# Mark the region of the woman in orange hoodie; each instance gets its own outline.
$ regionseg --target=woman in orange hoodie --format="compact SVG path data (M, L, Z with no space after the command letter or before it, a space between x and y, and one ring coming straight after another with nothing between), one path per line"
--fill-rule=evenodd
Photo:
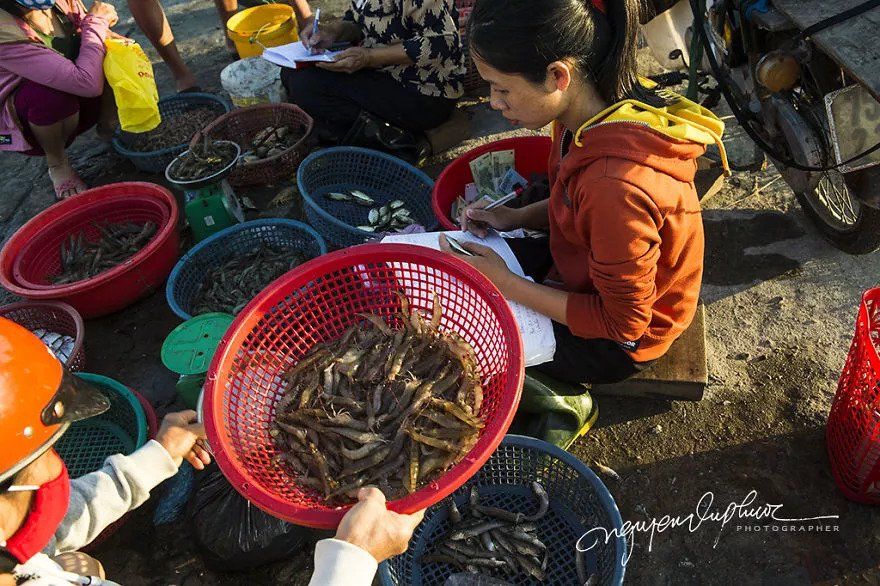
M487 212L477 203L462 212L461 227L481 236L490 228L505 231L520 228L549 231L549 239L508 240L533 282L515 276L491 249L477 245L469 246L475 257L461 257L489 277L507 298L530 307L552 318L558 346L554 360L537 368L554 377L574 383L611 383L630 377L661 356L690 323L697 307L703 266L703 233L700 208L693 181L698 158L712 142L721 146L722 123L707 110L681 97L657 94L640 83L635 66L639 0L508 0L478 0L469 22L470 49L481 76L491 84L491 106L513 123L536 131L552 123L553 145L548 167L550 198L518 209L502 207Z

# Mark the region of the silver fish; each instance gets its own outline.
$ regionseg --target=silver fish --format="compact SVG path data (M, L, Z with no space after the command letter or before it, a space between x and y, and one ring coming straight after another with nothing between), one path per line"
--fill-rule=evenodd
M388 204L391 209L393 210L397 210L403 208L404 208L405 204L406 203L399 199L393 201L389 204Z
M354 198L355 203L366 206L371 206L375 204L375 202L373 199L363 192L358 190L353 190L350 192L351 198Z
M378 210L374 208L369 211L368 217L368 221L372 224L374 224L378 223L379 217L379 210Z
M336 192L330 192L324 195L329 199L335 201L351 201L352 197L347 194Z
M361 225L363 226L357 226L357 229L367 232L375 232L375 227L373 226Z

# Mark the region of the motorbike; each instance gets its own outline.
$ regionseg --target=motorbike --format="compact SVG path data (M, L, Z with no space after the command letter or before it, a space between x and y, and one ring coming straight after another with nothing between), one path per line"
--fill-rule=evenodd
M705 61L741 127L768 156L792 190L807 216L836 247L850 254L864 254L880 249L880 49L874 39L880 23L880 0L688 0L693 18L688 45L692 83L699 64Z

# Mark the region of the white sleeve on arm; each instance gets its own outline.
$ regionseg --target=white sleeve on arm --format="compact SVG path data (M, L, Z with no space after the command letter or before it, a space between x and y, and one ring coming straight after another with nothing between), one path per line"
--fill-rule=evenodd
M377 570L378 564L375 558L369 553L363 549L347 542L335 539L323 539L316 544L314 558L314 572L308 586L370 586Z
M106 527L142 504L148 499L153 488L176 473L178 468L164 447L154 440L150 441L129 456L119 454L109 457L101 469L71 481L70 505L64 519L55 534L55 549L57 553L77 550L94 540Z

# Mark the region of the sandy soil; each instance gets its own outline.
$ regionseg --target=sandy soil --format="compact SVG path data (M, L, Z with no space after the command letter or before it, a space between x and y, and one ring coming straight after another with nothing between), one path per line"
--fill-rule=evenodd
M851 257L837 251L818 236L772 167L761 172L736 172L719 195L705 204L706 268L702 296L707 306L710 385L703 401L695 403L601 397L599 426L572 449L585 463L599 462L618 471L622 480L605 479L627 521L689 515L706 492L713 492L717 509L757 491L755 504L781 504L786 517L838 516L836 532L760 532L737 530L741 522L706 524L693 532L680 528L656 534L649 549L648 535L638 534L626 576L633 584L840 584L880 584L880 509L856 505L841 498L830 475L824 440L824 425L851 336L860 294L878 281L880 255ZM124 584L305 584L309 578L311 549L307 547L294 559L245 574L222 574L209 569L194 550L187 525L153 528L150 504L135 513L125 527L96 550L111 577ZM120 379L148 395L161 413L176 406L172 377L158 361L162 339L178 322L159 292L122 313L87 323L89 370ZM165 4L180 46L207 91L219 91L219 70L229 62L212 2L177 0ZM40 160L5 154L0 160L5 196L0 203L0 235L4 239L25 220L51 203L51 187ZM91 135L74 145L75 165L92 185L145 178ZM435 175L452 157L482 142L517 133L483 104L474 104L472 137L459 148L431 161L427 170ZM754 148L732 127L726 141L740 163L755 160ZM155 60L155 54L129 20L124 6L119 6L122 17L117 31L137 37ZM157 63L156 70L162 95L173 91L166 69ZM252 195L256 202L268 200L282 185ZM344 3L324 2L332 11Z

